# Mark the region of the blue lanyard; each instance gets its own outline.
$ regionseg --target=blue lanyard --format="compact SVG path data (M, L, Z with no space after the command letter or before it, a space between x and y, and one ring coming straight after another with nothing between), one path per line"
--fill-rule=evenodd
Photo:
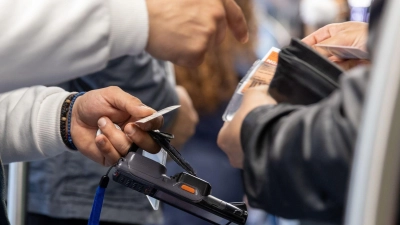
M278 225L279 222L277 217L276 216L272 216L272 219L273 223L272 221L273 225Z
M102 176L98 187L97 188L93 204L91 213L89 218L88 225L99 225L100 220L100 216L102 208L105 193L105 189L106 189L109 182L108 172L107 171L107 175Z

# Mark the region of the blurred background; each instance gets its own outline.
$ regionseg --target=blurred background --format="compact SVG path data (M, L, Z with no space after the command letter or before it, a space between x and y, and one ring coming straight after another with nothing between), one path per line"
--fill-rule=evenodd
M240 0L236 0L243 11L250 27L250 41L245 45L240 45L230 34L221 46L208 54L205 61L198 69L188 69L175 66L176 82L187 90L199 115L199 121L194 136L187 141L181 148L181 153L199 172L199 177L209 181L213 189L212 194L221 199L232 202L246 200L242 184L240 171L231 167L227 158L216 144L218 132L223 123L221 117L238 83L256 59L260 59L273 47L281 48L289 43L292 37L301 39L316 30L328 24L349 21L359 21L368 22L371 0ZM327 224L313 221L304 221L288 220L276 217L261 210L250 208L247 225L322 225ZM164 225L190 224L197 225L210 224L191 215L167 205L163 205ZM174 162L167 162L168 171L173 174L182 171Z

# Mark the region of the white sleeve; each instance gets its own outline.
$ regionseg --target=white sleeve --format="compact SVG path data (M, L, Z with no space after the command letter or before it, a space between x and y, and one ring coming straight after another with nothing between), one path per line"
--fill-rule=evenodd
M103 69L110 59L129 54L133 55L141 53L147 44L148 34L148 14L145 0L1 0L0 5L0 93L18 88L41 84L54 84Z
M50 157L59 154L68 149L62 141L60 131L60 116L62 103L70 93L58 87L53 87L35 86L28 88L24 88L13 91L0 94L0 155L3 163L9 163L19 161L30 161Z

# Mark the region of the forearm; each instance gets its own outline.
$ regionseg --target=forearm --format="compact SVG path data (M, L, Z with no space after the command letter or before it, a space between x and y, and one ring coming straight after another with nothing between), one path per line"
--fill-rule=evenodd
M19 161L28 161L50 157L61 153L67 149L61 138L60 131L60 114L61 106L64 100L70 93L59 88L53 87L48 88L41 86L26 88L4 93L0 95L0 124L0 140L1 144L0 155L3 163L7 163Z
M148 18L145 0L128 1L124 0L96 0L90 1L68 0L54 1L48 0L38 1L16 0L14 1L1 1L0 6L0 27L2 31L0 38L0 63L0 92L8 91L17 88L39 84L57 83L102 69L110 59L129 54L137 54L143 51L147 43L148 31Z
M354 75L348 75L342 83L342 88L323 101L313 105L307 106L278 105L273 107L267 106L256 108L246 118L242 126L241 135L243 149L245 153L244 172L245 188L251 205L262 208L271 213L290 218L301 218L330 220L340 218L343 207L356 133L360 118L363 99L367 79L364 72L356 71Z

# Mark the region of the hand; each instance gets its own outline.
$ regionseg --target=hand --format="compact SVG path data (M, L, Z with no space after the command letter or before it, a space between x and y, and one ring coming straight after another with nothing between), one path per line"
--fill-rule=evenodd
M142 148L154 153L158 152L160 148L145 131L157 129L163 124L163 118L159 117L144 124L143 123L140 128L131 123L152 114L157 111L146 106L138 99L121 90L119 87L109 87L88 92L82 96L77 98L72 109L71 122L71 136L75 145L81 153L94 161L106 166L113 165L122 156L126 154L132 142ZM114 123L124 129L125 133L115 128ZM96 131L100 128L103 134L96 137Z
M189 138L195 133L195 129L198 122L198 116L196 111L193 106L192 101L187 92L185 88L181 86L177 86L176 89L179 99L181 107L179 109L174 123L170 129L168 129L168 132L173 133L175 137L171 140L171 144L179 150Z
M206 51L213 48L221 43L225 37L227 26L231 29L236 39L243 43L248 41L248 31L246 22L243 13L234 0L171 0L167 1L151 0L147 0L147 6L149 14L149 34L148 43L146 49L150 54L157 58L170 61L178 65L185 66L198 66L203 60Z
M249 112L258 107L264 105L272 104L276 104L276 101L272 97L267 94L268 86L256 86L258 87L251 88L247 90L243 97L243 100L241 106L235 114L233 119L229 122L225 122L219 133L217 142L219 147L226 153L229 159L232 166L238 168L243 168L243 152L241 142L241 128L243 121Z
M302 41L316 49L317 51L342 67L346 70L361 64L370 64L369 60L360 60L356 59L344 60L332 55L331 53L315 46L315 44L323 44L344 46L353 47L357 48L364 51L367 51L366 46L368 38L368 24L361 22L346 22L342 23L337 23L328 25L316 31L305 38Z

